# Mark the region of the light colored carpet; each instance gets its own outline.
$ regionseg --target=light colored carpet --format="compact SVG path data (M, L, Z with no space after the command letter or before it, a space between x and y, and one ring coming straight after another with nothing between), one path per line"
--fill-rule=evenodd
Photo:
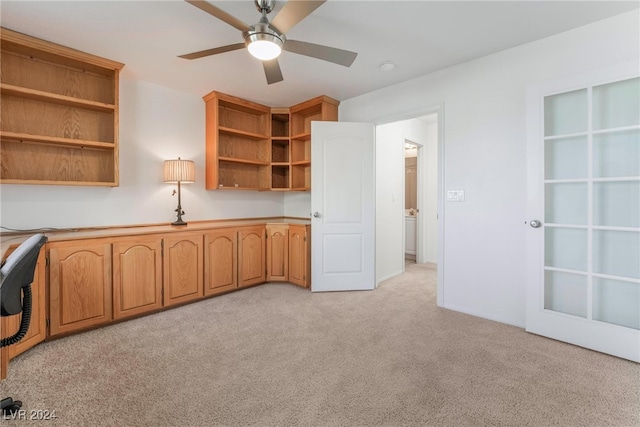
M527 333L518 328L435 307L435 268L411 263L404 274L381 285L376 291L314 294L289 284L268 284L40 345L11 362L8 379L1 383L1 394L24 400L28 415L30 410L56 410L56 422L3 420L6 426L44 425L77 426L370 426L640 426L640 365Z

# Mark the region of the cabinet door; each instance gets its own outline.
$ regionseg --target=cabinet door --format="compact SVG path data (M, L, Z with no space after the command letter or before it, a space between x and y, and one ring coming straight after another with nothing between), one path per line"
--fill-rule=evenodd
M265 262L265 230L264 226L251 227L241 228L238 232L238 242L239 246L238 255L239 287L242 287L265 282L266 275Z
M289 236L289 281L297 285L305 287L309 287L310 283L310 261L309 240L308 226L302 225L290 225Z
M39 255L34 275L34 279L31 285L32 299L32 310L28 332L19 342L7 347L8 358L11 359L36 345L41 342L46 338L46 306L45 283L45 249L42 248ZM2 317L0 329L2 338L6 338L14 335L19 330L22 314L21 313L14 316Z
M203 237L201 233L196 235L180 235L164 239L164 306L167 306L185 302L199 298L203 296Z
M289 273L289 256L288 252L289 244L289 227L286 223L282 225L267 225L266 247L267 253L267 281L288 281Z
M237 273L237 231L225 229L205 234L205 269L204 273L205 291L205 295L213 295L238 288Z
M50 244L50 332L52 336L85 328L108 322L112 319L111 244L100 242L94 243L78 241L70 243Z
M117 319L142 313L162 307L162 266L161 239L156 238L145 240L134 240L116 241L113 245L113 302L114 318Z

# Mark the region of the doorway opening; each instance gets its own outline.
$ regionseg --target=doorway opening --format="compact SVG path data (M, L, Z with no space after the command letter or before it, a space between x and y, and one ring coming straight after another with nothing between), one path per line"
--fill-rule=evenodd
M404 210L404 248L405 268L407 264L416 263L417 246L421 246L422 236L417 233L417 219L420 215L420 211L418 207L418 195L421 191L421 186L418 180L418 164L419 152L422 156L422 146L405 138L404 149L404 158L405 162L404 169Z
M443 287L442 260L444 241L442 218L443 203L441 199L443 180L442 168L444 151L442 133L443 113L442 106L376 123L376 277L378 283L404 273L407 259L418 264L430 264L438 269L438 305L442 304Z

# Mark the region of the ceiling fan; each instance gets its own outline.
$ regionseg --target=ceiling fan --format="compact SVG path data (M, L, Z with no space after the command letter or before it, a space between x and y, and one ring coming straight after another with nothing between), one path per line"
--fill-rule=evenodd
M270 23L267 16L275 7L276 0L254 0L257 8L262 15L258 23L251 26L206 1L198 0L184 0L241 31L244 39L244 43L238 43L186 54L178 57L190 60L241 49L246 47L251 54L262 61L268 85L284 80L277 58L282 50L323 60L348 67L354 62L357 53L349 51L312 43L287 39L285 34L327 0L310 1L298 0L289 0Z

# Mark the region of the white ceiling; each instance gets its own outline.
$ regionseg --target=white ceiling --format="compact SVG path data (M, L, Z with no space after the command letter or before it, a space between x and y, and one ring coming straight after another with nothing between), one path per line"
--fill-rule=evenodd
M279 59L284 78L283 82L267 85L261 64L244 49L191 61L177 58L178 55L243 41L240 31L181 0L159 1L1 1L0 5L0 23L4 27L124 63L126 75L199 96L215 90L274 106L287 106L323 94L342 100L489 54L539 39L637 8L639 1L355 1L329 0L286 34L288 38L322 44L358 52L358 57L350 68L287 52ZM211 1L215 5L251 25L258 21L259 15L251 0ZM378 66L385 61L393 61L397 66L392 72L381 72ZM269 16L274 17L284 2Z

